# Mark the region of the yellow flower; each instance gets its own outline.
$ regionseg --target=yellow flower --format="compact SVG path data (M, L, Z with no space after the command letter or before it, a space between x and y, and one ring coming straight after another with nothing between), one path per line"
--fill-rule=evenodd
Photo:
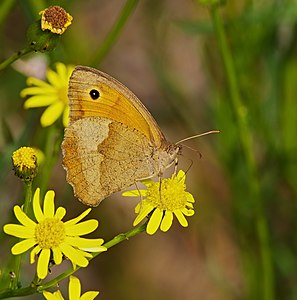
M44 279L48 273L49 262L52 258L56 265L61 264L64 255L75 265L82 267L86 267L90 261L86 258L90 258L93 256L88 252L99 252L108 250L102 246L104 239L89 239L79 237L94 231L98 226L98 221L94 219L79 223L84 217L88 215L91 209L88 209L74 219L64 222L62 220L66 213L66 209L62 207L58 207L55 213L54 199L55 193L51 189L46 193L42 210L40 204L40 189L37 188L33 198L33 211L37 222L30 219L22 210L20 206L16 205L14 209L15 216L21 224L6 224L4 227L4 232L22 239L24 239L13 246L11 250L13 255L18 255L25 252L31 248L34 247L30 254L30 263L33 264L38 254L37 273L39 278Z
M12 162L15 173L15 175L22 179L22 180L27 182L33 180L37 173L37 159L36 152L33 148L29 147L22 147L17 150L13 152L12 158Z
M193 209L194 198L190 193L185 191L186 187L185 182L186 175L181 169L176 176L174 173L171 178L166 178L161 181L161 189L160 186L160 182L155 182L149 179L141 182L147 187L147 190L135 190L124 192L122 196L131 196L135 197L142 196L145 198L136 206L135 211L138 215L134 221L133 225L135 226L141 222L145 217L152 213L149 220L146 230L148 234L154 234L159 227L164 232L169 230L173 221L173 215L175 215L179 222L183 227L187 227L188 223L185 217L194 215L194 207Z
M34 77L28 77L27 84L31 86L24 89L20 92L21 97L31 96L25 101L24 106L26 109L30 108L43 107L48 106L42 115L40 120L43 127L51 126L63 113L63 123L65 127L67 127L69 120L68 92L68 82L72 72L74 68L72 65L67 65L67 66L62 63L56 63L56 72L48 68L46 75L49 83L43 81Z
M81 294L81 285L79 279L73 276L70 276L69 286L68 291L69 296L68 300L93 300L100 293L97 291L91 291L87 292L82 295ZM59 290L53 293L52 293L45 291L43 293L44 297L48 300L64 300L64 298Z
M65 11L62 7L58 6L52 6L38 13L41 15L41 28L44 32L44 30L49 30L53 33L62 35L64 33L68 26L70 26L72 21L73 17Z

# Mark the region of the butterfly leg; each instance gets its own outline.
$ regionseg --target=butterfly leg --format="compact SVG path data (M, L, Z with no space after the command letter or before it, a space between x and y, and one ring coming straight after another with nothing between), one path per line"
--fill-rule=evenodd
M137 181L134 181L134 184L139 194L141 202L143 199L143 198L137 183Z
M139 194L140 198L140 212L142 209L142 205L143 197L141 193L136 180L135 179L134 184Z
M159 188L160 202L163 207L162 198L162 176L160 175L158 176L159 180Z
M177 174L178 162L178 158L176 157L174 161L174 174L176 175Z

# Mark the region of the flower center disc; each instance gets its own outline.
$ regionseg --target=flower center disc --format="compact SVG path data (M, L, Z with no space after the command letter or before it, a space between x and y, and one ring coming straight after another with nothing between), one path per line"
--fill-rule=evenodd
M151 185L147 191L147 200L153 204L153 206L160 207L158 208L172 211L183 208L187 204L187 199L185 190L185 186L183 182L179 181L179 179L175 177L171 178L163 179L161 183L161 191L160 188L160 182Z
M35 237L37 242L42 249L48 249L56 247L62 242L64 241L66 235L64 225L62 221L56 218L47 218L44 220L36 225L35 233Z

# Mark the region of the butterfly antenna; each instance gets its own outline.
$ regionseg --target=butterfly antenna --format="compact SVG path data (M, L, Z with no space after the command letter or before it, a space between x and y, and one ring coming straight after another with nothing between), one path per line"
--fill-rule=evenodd
M176 144L179 144L189 140L197 138L203 136L208 135L214 133L220 133L220 131L218 130L212 130L207 132L206 132L196 135L185 138L177 142ZM188 148L190 148L189 146Z
M194 152L198 155L199 155L200 160L202 157L202 155L200 151L189 146L185 144L181 144L183 145L181 146L189 149Z

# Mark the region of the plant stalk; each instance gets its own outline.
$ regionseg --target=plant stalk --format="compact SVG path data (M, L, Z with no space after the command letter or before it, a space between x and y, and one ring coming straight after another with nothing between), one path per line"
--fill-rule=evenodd
M14 263L13 261L14 269L14 276L15 276L12 282L12 289L17 289L19 281L20 275L20 268L23 255L21 254L14 256ZM25 189L25 201L23 206L23 210L27 215L29 205L31 204L32 196L32 181L30 181L24 183Z
M15 53L5 60L0 64L0 71L4 69L18 59L19 59L25 55L31 52L33 52L33 49L31 47L27 47Z
M249 180L251 196L255 209L255 214L256 218L255 222L256 226L256 230L259 242L260 248L261 271L262 291L261 299L268 300L272 300L275 298L274 293L274 280L273 267L269 242L269 231L266 217L264 212L259 181L257 174L256 162L253 150L252 138L247 119L247 109L244 105L240 95L238 82L233 59L231 52L228 46L226 36L218 6L213 6L210 10L218 42L219 47L224 65L227 79L229 87L231 104L234 112L239 133L239 139L243 152Z
M92 64L95 66L100 65L100 64L104 58L108 53L116 41L124 27L129 17L135 8L139 1L140 0L127 0L127 1L121 12L121 13L110 31L105 38L94 57L92 60Z
M56 286L62 280L68 277L77 271L81 267L77 267L75 270L71 268L67 270L55 278L46 283L39 286L29 286L24 288L18 289L9 289L0 291L0 299L4 299L13 297L17 297L31 295L37 292L41 292L51 287ZM111 240L105 243L106 244L102 245L108 249L116 245L145 231L146 230L147 222L134 228L125 233L122 233L116 236ZM103 252L99 252L95 254L94 253L93 258L94 258Z

